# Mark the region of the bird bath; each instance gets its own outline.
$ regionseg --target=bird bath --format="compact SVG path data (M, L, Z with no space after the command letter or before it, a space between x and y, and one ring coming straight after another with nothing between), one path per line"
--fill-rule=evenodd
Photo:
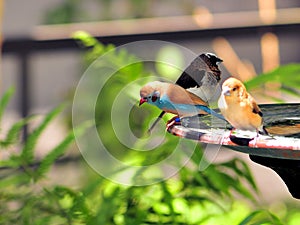
M268 131L272 136L261 135L257 136L255 132L232 132L231 128L229 124L225 125L223 121L216 121L209 116L183 118L180 124L179 123L169 126L167 130L174 135L184 138L192 139L204 143L222 145L233 150L249 154L251 160L255 162L273 169L284 181L293 197L300 199L300 184L298 181L300 178L300 103L292 104L263 104L259 106L264 116L264 123Z

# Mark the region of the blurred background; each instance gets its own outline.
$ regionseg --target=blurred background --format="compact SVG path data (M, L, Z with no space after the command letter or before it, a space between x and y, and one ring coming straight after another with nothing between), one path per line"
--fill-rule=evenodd
M16 92L9 105L2 124L4 128L21 118L33 114L40 114L48 112L60 103L72 101L72 94L87 65L84 55L87 48L75 41L72 36L75 32L80 30L88 32L104 45L111 44L117 46L134 41L143 40L161 40L173 42L190 49L197 54L204 52L213 52L223 59L221 66L224 78L233 75L246 82L263 73L267 73L282 65L300 62L299 40L300 34L300 2L296 0L262 0L240 1L229 0L225 1L197 0L167 0L163 1L151 0L140 1L136 0L113 1L109 0L47 0L41 1L27 0L25 4L15 0L11 0L3 2L1 75L1 94L11 86L15 86ZM251 169L262 193L261 202L279 204L282 200L291 199L290 194L281 179L272 171L250 161L246 155L223 149L217 159L222 161L236 157L241 158L247 162ZM38 143L38 151L42 155L62 140L69 128L65 116L54 121L47 129ZM259 95L262 91L252 90L259 103L272 103L279 99L285 102L299 102L299 96L273 91L281 84L277 82L271 82L263 88L263 93L268 93L269 99L264 95ZM77 174L70 172L67 176L56 173L56 182L78 185Z
M66 41L64 46L63 40L68 40L75 31L84 30L98 37L106 43L120 44L136 40L156 39L169 40L189 48L196 53L208 51L214 52L222 58L226 67L221 69L226 73L248 79L256 75L270 70L281 64L299 62L299 53L297 45L299 36L299 21L298 10L299 4L298 0L278 1L248 1L241 4L229 0L224 3L216 1L203 1L189 0L184 2L178 1L112 1L90 0L83 2L74 0L58 1L46 1L40 2L30 1L21 8L16 0L5 1L4 7L3 32L4 39L2 72L3 71L2 83L4 88L14 83L20 85L22 60L20 55L26 54L26 64L29 75L30 94L28 93L30 100L30 110L40 110L54 106L65 96L70 88L75 86L81 73L79 47ZM20 108L20 104L15 100L14 109ZM46 83L52 88L44 88ZM58 24L51 26L47 24Z

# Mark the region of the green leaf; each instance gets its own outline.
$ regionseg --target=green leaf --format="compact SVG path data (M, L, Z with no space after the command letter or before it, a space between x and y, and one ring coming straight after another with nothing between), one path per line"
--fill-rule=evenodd
M291 87L285 86L287 85L282 85L281 90L286 93L292 95L296 97L300 96L300 92L297 90Z
M76 224L74 221L83 221L88 217L90 213L88 208L86 204L85 197L81 192L75 191L68 187L60 186L56 186L53 191L46 190L44 191L50 195L49 197L54 198L56 202L61 209L61 216L63 217L67 217L68 221L72 221L75 223L70 223L72 224Z
M295 83L293 82L299 83L300 79L300 64L290 64L279 67L271 72L270 72L256 76L256 77L246 82L245 84L248 89L251 89L259 87L265 83L271 81L275 81L283 83Z
M6 187L13 186L17 186L21 184L25 184L31 179L27 176L23 176L25 175L21 173L15 173L10 176L4 179L1 179L0 185L0 189L2 189Z
M22 150L21 156L20 156L23 163L27 164L33 163L34 157L34 152L35 146L40 136L50 122L62 111L63 107L61 106L59 106L46 115L45 117L39 126L31 133L29 135Z
M232 188L236 190L238 193L254 202L255 200L254 196L253 195L250 191L250 190L247 189L241 181L237 180L236 185L233 185Z
M15 89L11 87L11 88L8 89L3 95L0 101L0 122L2 119L2 117L5 110L11 98L15 91Z
M197 183L198 184L205 188L209 189L210 187L207 181L206 177L201 174L197 172L195 172L193 177Z
M254 179L249 167L243 160L237 159L233 159L233 160L223 163L219 164L219 166L223 167L223 165L227 169L233 170L234 172L242 178L245 178L246 180L256 192L258 191L257 186Z
M19 168L21 166L19 161L18 158L19 160L18 156L16 156L12 155L9 159L5 160L0 160L0 169L13 168Z
M8 131L5 138L6 139L0 140L0 147L6 148L12 145L12 144L16 144L18 142L19 138L21 132L23 127L33 118L33 116L31 117L27 117L29 118L22 119L14 124L13 125Z
M52 165L66 150L69 144L73 142L74 138L74 135L72 131L58 146L57 146L49 153L43 158L37 171L36 172L37 177L35 178L37 179L43 176L46 174Z
M271 225L283 225L283 223L274 215L268 211L266 210L256 210L249 214L244 220L239 223L239 225L253 225L265 224L267 223Z
M100 44L97 40L97 39L93 37L88 33L84 31L77 31L72 34L72 38L74 38L74 39L79 41L86 47L92 47L100 45Z
M247 225L254 217L260 213L261 213L261 210L256 210L258 211L255 211L249 214L243 221L238 224L240 225Z
M91 125L91 122L87 122L89 123L85 123L80 126L78 126L75 130L70 132L60 144L59 144L43 158L36 172L36 178L34 179L38 179L45 175L46 174L52 165L58 158L64 154L67 149L68 146L72 143L75 138L74 133L76 133L76 136L83 134L86 129Z
M269 82L277 82L281 84L280 88L279 89L295 96L300 96L300 93L296 90L299 90L300 86L300 64L289 64L287 65L281 66L274 70L270 72L263 74L257 76L250 80L245 83L245 86L250 90L259 88L263 88L264 84L268 83Z
M211 166L204 171L204 173L207 177L209 180L209 182L213 189L214 187L217 194L219 192L223 193L228 196L231 196L229 189L231 186L236 185L236 180L231 177L228 175L222 172L217 170L215 167Z

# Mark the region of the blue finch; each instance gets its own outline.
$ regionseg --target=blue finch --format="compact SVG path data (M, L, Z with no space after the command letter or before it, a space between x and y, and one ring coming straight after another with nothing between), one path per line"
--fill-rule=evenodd
M210 114L224 120L224 117L208 107L208 104L196 95L188 91L180 86L175 84L157 81L155 81L147 84L141 88L140 93L141 98L139 104L141 105L146 102L157 107L163 111L177 115L181 117L193 116L199 114Z

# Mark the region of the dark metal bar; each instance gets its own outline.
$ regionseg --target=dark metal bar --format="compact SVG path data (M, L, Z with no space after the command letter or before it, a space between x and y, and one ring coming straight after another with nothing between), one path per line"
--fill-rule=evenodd
M19 104L21 116L24 118L28 116L29 111L30 107L30 98L29 94L30 87L29 66L29 59L30 55L29 52L25 51L21 51L18 56L19 58L20 65L19 66L19 75L20 73L19 80L18 88L19 90L20 100ZM25 124L23 131L23 140L26 140L28 132L28 128Z

